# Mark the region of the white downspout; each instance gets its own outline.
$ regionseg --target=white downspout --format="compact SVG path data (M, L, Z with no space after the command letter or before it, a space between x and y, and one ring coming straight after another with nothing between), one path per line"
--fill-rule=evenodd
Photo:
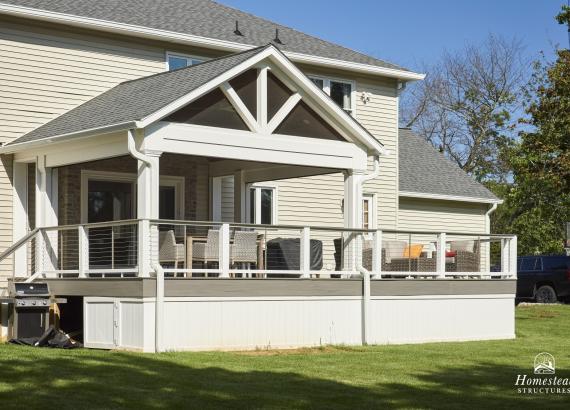
M490 215L497 209L498 205L498 204L496 201L489 209L486 213L486 234L490 234Z
M153 262L152 267L156 273L156 280L155 325L155 352L159 353L163 351L163 323L164 301L164 271L161 265L157 262Z
M156 274L156 284L155 307L155 352L159 352L163 351L163 343L162 345L163 334L162 330L163 326L164 296L164 271L158 261L151 261L151 265ZM128 150L132 157L142 162L151 169L152 163L148 156L142 153L136 149L134 134L132 129L128 131Z
M362 266L361 258L358 258L358 263L357 270L361 273L363 280L363 284L362 323L362 343L366 346L369 342L368 337L368 333L370 317L369 308L370 310L370 285L371 275L369 271ZM359 179L358 183L361 185L360 190L362 193L363 184L368 181L378 177L380 173L380 162L379 155L376 155L374 159L374 166L373 170L370 174L362 175Z
M379 176L380 172L380 162L379 155L374 156L374 166L373 171L369 174L360 176L360 182L361 184L368 181L373 179Z

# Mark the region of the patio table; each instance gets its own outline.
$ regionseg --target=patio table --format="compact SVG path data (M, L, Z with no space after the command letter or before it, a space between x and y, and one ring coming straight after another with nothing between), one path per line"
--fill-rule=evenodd
M186 256L185 265L188 269L189 265L191 267L193 252L192 247L193 243L203 243L207 241L207 236L186 235ZM263 238L263 234L259 234L257 241L257 270L263 270L264 268ZM233 239L230 239L230 244L233 244Z

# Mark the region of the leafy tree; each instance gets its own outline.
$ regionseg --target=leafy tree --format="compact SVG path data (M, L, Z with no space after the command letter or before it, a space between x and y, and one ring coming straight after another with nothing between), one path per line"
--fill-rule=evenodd
M439 63L426 68L427 75L425 80L413 86L403 99L401 116L404 124L412 129L442 151L449 158L480 181L488 179L505 180L508 170L497 154L503 146L508 145L513 125L512 116L520 107L518 95L524 82L525 69L521 61L522 46L518 40L508 41L496 36L490 35L484 43L478 46L470 45L455 53L445 52Z
M534 66L534 72L526 90L526 110L528 118L520 121L528 128L520 132L520 140L502 150L503 156L512 167L514 180L512 186L502 187L505 204L500 207L493 220L494 228L515 233L519 236L519 254L558 253L563 252L563 242L565 238L565 224L570 221L570 50L557 50L557 60L553 63L537 62ZM561 24L570 22L570 8L565 6L557 18Z

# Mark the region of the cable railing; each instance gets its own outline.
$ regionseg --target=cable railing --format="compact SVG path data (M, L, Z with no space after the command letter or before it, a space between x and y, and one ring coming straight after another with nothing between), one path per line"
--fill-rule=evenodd
M516 236L486 234L416 231L355 229L296 225L264 225L202 221L164 220L127 220L121 221L48 227L35 229L0 255L0 261L12 255L22 263L14 263L14 274L19 277L70 278L104 278L146 276L154 275L152 265L159 262L167 278L305 279L343 279L360 277L369 274L372 280L405 278L428 279L484 279L516 277Z
M154 220L149 222L160 237L153 240L152 258L163 266L167 277L189 277L238 278L326 278L339 279L361 276L363 271L368 271L373 279L394 278L450 278L454 279L471 278L510 278L516 276L516 237L509 235L431 232L425 231L373 230L293 225L268 225ZM494 251L496 247L499 251L499 257Z

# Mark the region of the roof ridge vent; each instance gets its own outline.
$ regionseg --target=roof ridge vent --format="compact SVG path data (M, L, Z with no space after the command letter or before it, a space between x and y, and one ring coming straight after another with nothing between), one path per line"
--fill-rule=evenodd
M243 36L243 34L239 29L239 23L237 19L235 22L235 30L233 31L235 35L239 36Z

